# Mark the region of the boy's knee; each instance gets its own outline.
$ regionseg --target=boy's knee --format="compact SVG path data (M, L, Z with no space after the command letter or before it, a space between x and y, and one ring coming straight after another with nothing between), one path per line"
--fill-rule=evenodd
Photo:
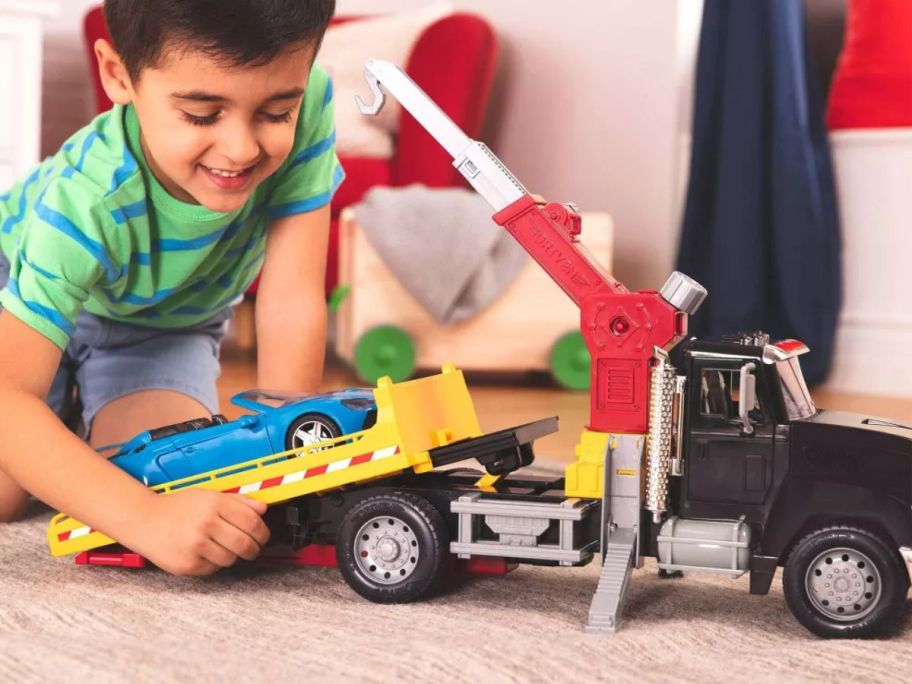
M29 493L22 489L6 475L0 472L0 523L13 522L21 518L26 509L29 498Z
M22 518L27 506L27 496L23 496L20 501L12 501L8 500L0 501L0 524L14 522Z

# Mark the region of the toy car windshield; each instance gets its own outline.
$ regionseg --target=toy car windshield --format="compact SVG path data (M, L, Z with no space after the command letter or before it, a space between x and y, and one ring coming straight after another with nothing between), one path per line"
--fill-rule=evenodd
M252 390L238 394L236 398L263 405L273 407L285 406L303 400L312 395L306 394L264 390Z

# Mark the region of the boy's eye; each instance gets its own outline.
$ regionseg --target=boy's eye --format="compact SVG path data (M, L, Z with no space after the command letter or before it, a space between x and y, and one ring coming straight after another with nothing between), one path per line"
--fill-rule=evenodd
M285 112L280 114L276 114L265 112L263 114L264 118L268 121L272 123L285 123L290 121L292 116L291 110Z
M182 118L189 123L196 126L206 126L214 124L219 117L220 112L216 112L212 114L204 116L195 115L182 111ZM290 121L292 117L292 111L290 110L279 114L275 114L267 112L262 112L261 114L265 120L271 123L286 123Z
M213 125L218 118L219 112L216 112L210 115L204 116L196 116L182 111L182 118L190 124L198 126Z

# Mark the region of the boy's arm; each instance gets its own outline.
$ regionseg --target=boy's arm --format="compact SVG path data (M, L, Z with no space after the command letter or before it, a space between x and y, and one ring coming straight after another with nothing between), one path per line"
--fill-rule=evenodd
M331 207L327 205L319 209L274 220L269 227L265 257L257 293L256 320L258 355L258 387L298 392L315 392L319 387L323 369L326 339L327 313L324 286Z
M234 562L239 557L254 558L269 534L260 516L266 505L239 496L190 489L173 495L159 496L114 466L70 432L44 402L62 356L59 347L7 311L0 314L0 470L25 489L52 506L111 536L166 570L178 574L205 574Z

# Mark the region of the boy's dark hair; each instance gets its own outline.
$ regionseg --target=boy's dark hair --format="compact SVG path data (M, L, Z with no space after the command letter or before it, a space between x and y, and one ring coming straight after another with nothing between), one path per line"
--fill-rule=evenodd
M335 0L105 0L104 9L110 36L132 80L137 81L143 68L157 66L166 42L186 49L203 51L233 66L259 66L267 63L286 48L298 44L312 44L315 54L335 9Z

